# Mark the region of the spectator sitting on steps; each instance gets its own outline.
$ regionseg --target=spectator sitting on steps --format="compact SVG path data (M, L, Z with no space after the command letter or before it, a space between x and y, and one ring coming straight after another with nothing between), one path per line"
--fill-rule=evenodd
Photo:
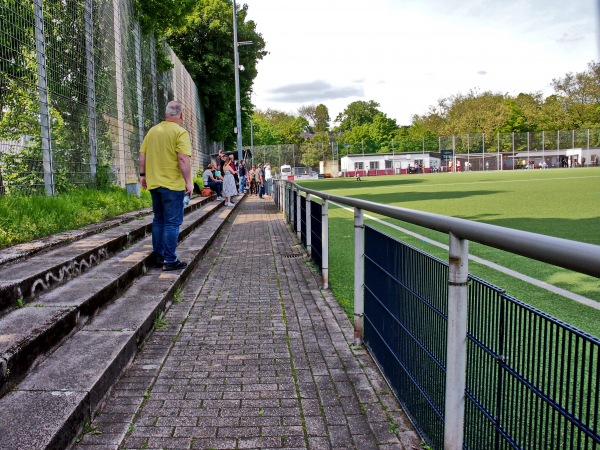
M217 196L217 201L222 199L221 193L222 189L222 181L215 178L212 171L214 168L214 164L210 163L207 168L203 173L202 177L204 186L210 188L216 192Z

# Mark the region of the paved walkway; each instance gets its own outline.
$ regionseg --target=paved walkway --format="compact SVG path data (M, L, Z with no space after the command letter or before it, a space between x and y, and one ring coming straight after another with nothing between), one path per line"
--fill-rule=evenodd
M341 449L420 449L419 439L367 353L361 348L353 348L353 330L346 315L327 291L320 290L320 275L306 260L296 239L271 201L248 196L219 236L164 317L163 326L152 334L77 445L76 449L241 449L258 448Z

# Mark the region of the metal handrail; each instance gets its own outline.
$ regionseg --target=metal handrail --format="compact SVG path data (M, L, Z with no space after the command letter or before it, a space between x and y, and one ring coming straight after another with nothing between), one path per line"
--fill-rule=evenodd
M600 246L596 245L519 230L426 212L372 202L366 200L349 198L330 194L303 187L291 182L287 182L296 189L314 196L396 219L448 234L451 233L461 238L499 249L595 277L600 278Z

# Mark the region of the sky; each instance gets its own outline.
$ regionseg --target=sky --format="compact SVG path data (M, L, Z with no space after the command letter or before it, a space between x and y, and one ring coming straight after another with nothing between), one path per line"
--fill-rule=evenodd
M600 61L599 14L600 0L241 0L239 4L248 4L248 19L253 20L266 42L267 56L258 64L252 99L256 109L270 108L297 115L299 106L325 104L332 121L352 102L372 100L380 104L380 110L401 125L410 125L413 116L426 114L441 99L473 91L510 94L541 92L546 96L553 93L551 82L570 73L584 72L591 61Z

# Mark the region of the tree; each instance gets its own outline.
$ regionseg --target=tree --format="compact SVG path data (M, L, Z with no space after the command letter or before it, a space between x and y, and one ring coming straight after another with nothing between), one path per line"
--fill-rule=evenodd
M236 122L232 10L232 3L228 0L198 0L195 14L190 24L185 30L173 33L167 40L192 77L199 90L205 113L209 137L214 141L223 141L226 147L233 147L236 139L233 132ZM248 126L253 107L250 98L253 82L257 74L256 65L267 53L262 35L256 31L256 24L252 21L246 21L247 5L238 11L238 41L252 41L253 45L239 46L239 62L246 69L239 73L243 129Z
M316 105L305 105L301 106L298 110L298 114L302 117L306 119L307 121L312 122L312 127L306 131L323 132L329 130L329 123L330 119L329 114L327 107L323 104Z
M386 152L391 151L391 143L398 128L395 119L390 119L384 114L377 114L369 127L369 135L371 140L378 148L378 152Z
M314 128L316 132L324 132L329 130L329 124L330 118L329 114L328 109L324 104L318 104L315 111L316 117L314 124L315 128Z
M134 8L143 31L149 35L154 34L158 39L163 38L172 33L183 30L189 23L195 13L198 0L134 0Z
M362 101L357 101L349 104L343 112L336 117L336 122L340 123L339 128L344 131L348 131L358 126L372 123L375 117L379 114L383 114L378 108L380 104L372 100L368 102Z
M297 117L278 110L268 109L264 111L258 110L254 110L253 122L258 125L258 132L255 124L255 137L254 141L256 145L300 144L303 140L301 133L309 128L308 121L302 117Z
M540 112L537 118L538 127L542 130L563 130L568 129L569 120L565 110L565 105L563 100L557 95L551 95L545 99L540 109Z
M378 149L375 144L371 139L370 134L370 127L368 123L363 125L358 125L349 130L344 133L344 139L350 146L348 150L348 154L369 153L375 153Z
M319 166L319 162L325 159L325 154L329 149L329 135L325 132L320 134L316 134L313 138L302 143L300 148L302 153L301 162L304 166L315 167Z
M588 64L588 69L580 73L567 73L564 78L552 79L552 85L557 95L557 99L561 104L562 108L568 117L568 126L573 129L591 127L597 127L600 122L600 64L593 61Z
M313 126L316 124L317 120L316 108L318 108L314 105L303 105L298 108L298 114L302 117L306 119L307 121L312 122Z

